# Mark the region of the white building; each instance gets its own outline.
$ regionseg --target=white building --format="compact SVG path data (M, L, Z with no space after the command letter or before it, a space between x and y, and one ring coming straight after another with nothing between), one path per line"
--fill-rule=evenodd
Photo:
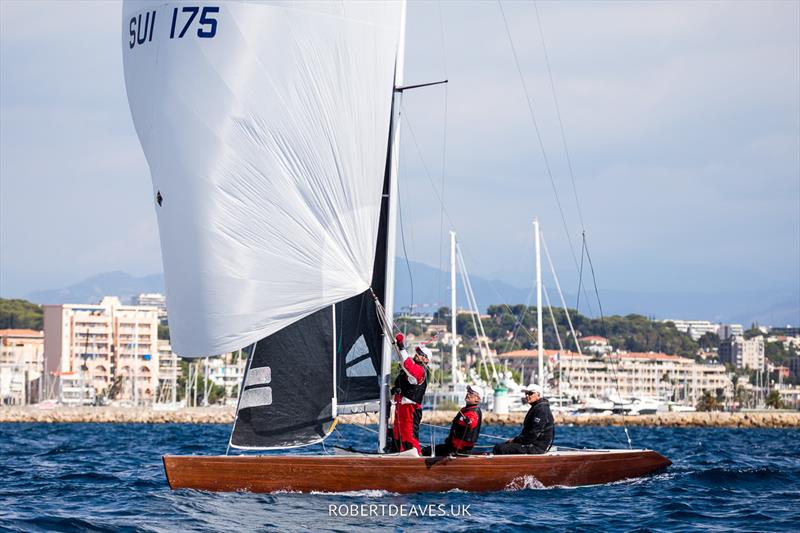
M697 341L700 337L709 332L717 334L719 329L719 324L714 324L708 321L694 320L683 320L667 319L660 322L672 322L678 331L689 334L693 340Z
M765 362L765 345L763 337L759 335L748 340L741 336L733 336L721 342L719 350L719 357L721 362L731 364L738 368L760 369L764 368Z
M614 353L601 357L582 355L572 352L559 352L555 350L545 350L550 375L562 375L561 389L583 400L592 397L602 397L614 393L624 397L651 397L672 400L689 405L695 405L707 390L715 393L721 389L726 397L732 396L733 386L722 364L701 364L684 357L659 353ZM520 350L497 355L501 364L508 363L511 368L529 374L537 363L537 352L533 350Z
M26 329L2 329L0 333L0 404L13 405L23 405L39 401L43 393L44 339L44 332Z
M718 334L721 340L726 340L732 337L738 336L742 336L744 333L744 327L740 324L721 324L719 330Z
M246 353L242 352L225 353L219 357L209 358L208 362L209 368L209 379L216 385L223 386L225 389L225 397L238 397L238 389L242 381L245 370L247 359Z
M167 316L166 297L159 293L141 293L132 298L132 305L137 306L141 306L156 307L158 310L158 315L159 319L162 324L166 322Z
M157 307L124 305L115 297L106 297L97 305L69 304L44 305L44 347L45 373L59 380L69 382L69 388L80 382L87 389L77 395L75 401L80 402L80 396L88 403L90 395L107 396L109 400L132 401L136 403L149 403L154 400L159 383L159 354L157 341L158 323L158 311ZM65 391L63 382L59 390Z

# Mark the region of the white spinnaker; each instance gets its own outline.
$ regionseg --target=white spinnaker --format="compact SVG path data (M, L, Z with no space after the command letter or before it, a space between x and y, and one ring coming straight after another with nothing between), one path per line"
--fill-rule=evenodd
M320 309L366 290L371 281L388 140L394 73L402 6L397 2L172 2L127 0L123 5L123 53L126 87L133 120L151 171L154 198L161 197L161 205L156 205L165 275L172 346L183 357L223 353L246 346Z

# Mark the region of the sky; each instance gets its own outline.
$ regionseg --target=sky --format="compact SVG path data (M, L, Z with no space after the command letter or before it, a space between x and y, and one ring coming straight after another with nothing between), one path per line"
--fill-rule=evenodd
M457 231L470 273L526 287L533 276L532 219L537 216L563 284L574 284L583 226L600 288L649 292L672 291L800 290L800 2L502 2L520 68L518 72L498 2L410 2L408 8L405 82L409 84L449 79L448 85L405 92L402 107L400 188L405 252L412 261L448 268L446 231ZM20 2L0 1L0 297L23 297L32 291L68 286L97 273L120 270L139 276L162 271L149 171L130 118L121 63L120 4L115 2ZM521 70L550 168L548 173L520 78ZM561 131L562 124L578 198L574 194Z

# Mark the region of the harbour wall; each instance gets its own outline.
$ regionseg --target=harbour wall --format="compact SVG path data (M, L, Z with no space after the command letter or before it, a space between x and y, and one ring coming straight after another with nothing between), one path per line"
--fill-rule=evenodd
M0 423L139 423L232 424L234 417L234 409L213 407L170 410L155 410L147 408L95 407L62 407L51 409L40 409L33 406L20 407L0 407ZM556 421L558 425L595 426L707 427L738 428L800 428L800 411L767 411L747 412L695 412L685 413L669 412L652 415L624 416L616 415L573 415L555 414ZM506 415L499 415L488 412L483 417L484 424L511 425L521 425L526 412L517 412ZM425 411L422 423L448 426L455 415L455 411ZM340 415L339 424L376 424L376 415Z

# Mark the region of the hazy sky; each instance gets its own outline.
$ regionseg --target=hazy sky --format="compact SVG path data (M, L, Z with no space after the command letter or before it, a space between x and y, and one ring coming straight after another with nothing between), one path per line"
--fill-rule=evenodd
M800 285L800 2L538 2L538 7L593 260L601 288L645 291L682 290L798 289ZM113 2L2 2L0 14L0 297L18 297L34 290L66 286L97 273L118 269L140 276L162 271L148 168L129 116L121 65L120 4ZM451 222L460 236L470 272L525 286L532 275L531 218L538 216L565 285L572 286L576 273L497 2L409 3L406 64L407 84L449 78L450 85L413 91L405 95L400 189L409 258L437 267L440 263L440 189L444 162L445 233ZM579 254L580 224L572 191L533 2L503 3L573 243Z

